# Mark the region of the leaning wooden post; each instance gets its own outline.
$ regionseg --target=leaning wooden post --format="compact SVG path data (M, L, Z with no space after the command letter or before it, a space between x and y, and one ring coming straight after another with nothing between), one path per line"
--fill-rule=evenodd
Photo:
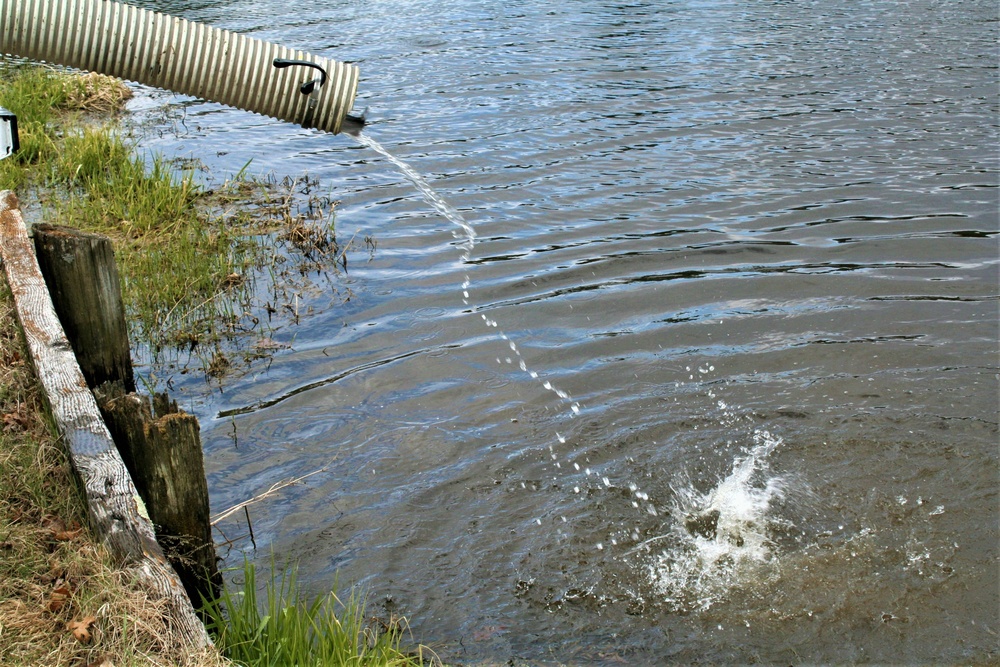
M106 382L121 381L127 392L135 390L124 305L111 241L106 237L59 225L37 224L33 228L36 255L56 311L75 353L81 369L90 387L96 387Z
M212 643L205 628L194 612L184 588L156 541L153 529L136 489L104 423L55 312L19 211L16 197L8 190L0 193L0 255L34 367L58 430L63 440L70 463L82 486L92 526L113 557L130 570L153 598L164 601L166 616L178 641L189 646L203 647Z
M211 531L208 490L197 418L182 411L162 393L154 397L155 418L148 398L134 393L125 393L119 383L106 383L94 391L103 417L121 453L123 460L143 498L156 529L157 538L195 605L217 597L221 583Z

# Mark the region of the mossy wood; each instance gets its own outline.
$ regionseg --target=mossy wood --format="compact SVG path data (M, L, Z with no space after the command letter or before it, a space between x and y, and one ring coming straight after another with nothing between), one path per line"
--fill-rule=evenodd
M93 388L107 382L121 382L128 392L135 390L123 300L111 241L107 237L64 226L49 224L37 224L33 228L36 255L56 311L88 385Z
M58 430L64 442L69 460L83 490L92 527L112 556L128 569L147 590L151 598L163 602L177 641L193 647L204 647L211 643L204 626L196 615L183 586L155 539L153 526L144 512L139 495L100 415L93 395L89 389L58 319L26 231L15 194L3 190L0 194L0 255L34 367Z
M165 394L156 394L151 405L148 397L126 392L120 383L106 383L95 390L99 408L154 524L158 540L181 579L193 603L198 605L217 596L221 583L211 531L208 490L197 418L178 409L176 402L170 401Z

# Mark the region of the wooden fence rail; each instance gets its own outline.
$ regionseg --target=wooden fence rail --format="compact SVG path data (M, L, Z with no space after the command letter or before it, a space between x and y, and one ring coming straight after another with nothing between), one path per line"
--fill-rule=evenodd
M156 541L154 530L134 485L99 411L56 314L23 221L16 196L8 190L0 193L0 251L7 280L14 298L18 318L25 335L34 366L74 471L84 493L92 528L121 566L130 570L152 597L166 601L171 627L178 641L193 648L205 647L212 642L196 614L181 582Z

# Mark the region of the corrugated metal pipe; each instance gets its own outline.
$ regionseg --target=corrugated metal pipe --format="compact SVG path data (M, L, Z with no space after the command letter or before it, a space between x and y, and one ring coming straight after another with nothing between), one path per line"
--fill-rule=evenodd
M2 53L105 74L232 106L278 119L335 133L339 132L356 96L358 67L190 21L120 3L103 0L0 0L0 49Z

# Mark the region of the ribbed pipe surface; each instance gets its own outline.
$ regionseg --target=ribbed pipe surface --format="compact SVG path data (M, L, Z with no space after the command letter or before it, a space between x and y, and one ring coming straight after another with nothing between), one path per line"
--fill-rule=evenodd
M337 133L354 102L358 78L358 67L190 21L120 3L103 0L0 0L0 52L104 74L220 103L301 125ZM271 63L276 58L310 61L323 68L328 74L326 84L310 96L299 91L302 84L318 77L316 69L297 65L278 70Z

